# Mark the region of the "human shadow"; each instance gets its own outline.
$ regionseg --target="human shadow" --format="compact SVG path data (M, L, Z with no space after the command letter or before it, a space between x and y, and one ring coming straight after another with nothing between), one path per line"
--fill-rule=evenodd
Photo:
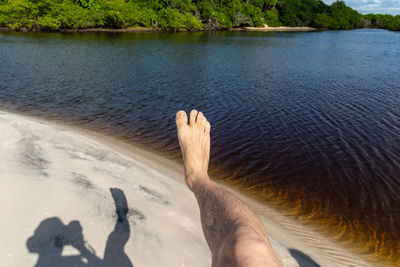
M290 251L289 252L292 256L298 263L300 267L322 267L317 263L309 256L298 250L292 248L288 250Z
M133 266L133 265L124 250L125 245L130 237L130 227L129 222L127 219L127 215L129 210L127 202L125 195L121 189L115 188L110 188L111 194L114 200L116 207L116 211L118 216L116 224L113 231L109 234L106 245L103 262L105 267L112 266L125 267L129 267Z
M77 266L110 267L114 266L123 267L134 267L124 250L125 245L130 237L130 226L127 218L127 214L129 210L126 198L124 192L117 188L109 188L115 204L116 212L118 216L114 229L109 235L107 241L103 259L100 259L92 248L85 244L81 223L77 220L71 221L68 225L64 225L60 219L56 217L46 219L42 221L36 229L33 236L28 239L26 243L29 252L40 254L34 267L64 267ZM79 252L79 255L63 256L62 253L65 246L71 246Z

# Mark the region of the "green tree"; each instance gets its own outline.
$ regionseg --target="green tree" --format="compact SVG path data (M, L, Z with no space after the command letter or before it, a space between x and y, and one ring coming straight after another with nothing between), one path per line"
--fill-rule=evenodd
M275 27L281 26L281 23L279 19L279 14L277 10L275 9L271 10L270 10L265 13L265 22L266 22L268 26Z
M313 22L313 26L318 28L322 28L326 29L331 28L332 22L333 24L333 19L328 15L330 14L325 13L321 13L316 16Z
M51 31L63 29L78 29L95 27L118 28L124 28L133 26L158 27L170 31L212 29L220 29L232 27L255 26L262 26L266 23L271 26L313 26L318 28L335 29L352 29L362 27L373 27L394 30L400 30L400 16L370 14L363 16L349 7L342 1L336 1L329 6L320 0L0 0L0 26L16 29L26 29L34 31Z

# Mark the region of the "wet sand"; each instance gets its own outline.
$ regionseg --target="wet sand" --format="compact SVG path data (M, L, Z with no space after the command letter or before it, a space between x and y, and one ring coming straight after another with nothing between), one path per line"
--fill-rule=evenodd
M0 201L3 214L0 224L0 266L33 266L40 261L50 264L70 262L111 266L110 262L123 266L211 266L211 255L203 236L199 218L199 211L194 197L184 183L182 166L153 153L101 135L29 117L0 111L0 126L2 130L0 141L0 178L1 182ZM291 220L272 209L249 199L230 188L226 187L248 203L261 218L269 234L273 245L285 266L371 266L367 262L317 233ZM129 211L125 219L123 215L125 196ZM119 188L112 195L112 188ZM121 214L117 217L116 209Z

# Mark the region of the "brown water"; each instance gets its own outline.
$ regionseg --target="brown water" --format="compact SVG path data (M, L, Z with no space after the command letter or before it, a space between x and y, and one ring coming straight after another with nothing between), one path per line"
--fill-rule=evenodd
M358 30L303 33L252 33L240 32L156 34L7 34L0 38L0 102L2 107L65 121L118 137L133 143L139 142L178 159L180 155L175 135L174 115L177 110L196 108L204 112L212 124L212 172L215 178L240 187L244 191L276 207L284 213L314 227L345 243L366 256L394 265L400 265L400 104L400 33L380 30Z

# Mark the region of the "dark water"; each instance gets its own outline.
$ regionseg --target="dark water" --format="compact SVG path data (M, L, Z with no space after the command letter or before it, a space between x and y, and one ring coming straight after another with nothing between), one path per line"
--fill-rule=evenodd
M236 185L306 223L316 224L318 228L337 239L346 241L364 254L392 263L399 262L400 246L400 34L381 30L358 30L303 33L252 33L238 32L163 34L39 34L4 34L0 39L0 106L66 121L119 137L131 142L140 142L164 152L174 158L180 156L175 135L174 115L177 110L196 108L204 112L212 124L212 171L215 177Z

